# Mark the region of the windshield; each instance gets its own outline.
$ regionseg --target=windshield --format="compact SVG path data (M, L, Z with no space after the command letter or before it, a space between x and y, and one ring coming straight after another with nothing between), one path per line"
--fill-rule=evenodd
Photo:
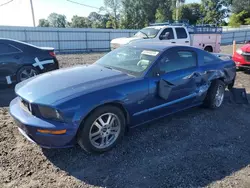
M107 68L114 69L136 76L140 76L153 62L156 58L159 53L159 51L141 49L133 47L121 47L107 54L95 63L103 66Z
M136 37L149 38L153 38L157 36L157 35L160 30L161 29L151 28L145 28L141 30L135 34Z

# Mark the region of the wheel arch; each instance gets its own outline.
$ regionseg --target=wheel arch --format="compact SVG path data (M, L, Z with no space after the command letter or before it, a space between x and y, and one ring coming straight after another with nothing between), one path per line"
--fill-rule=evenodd
M130 116L127 109L124 106L124 105L117 101L111 101L113 102L108 102L101 104L97 106L96 106L90 110L88 112L80 121L79 127L83 124L85 120L89 117L92 112L99 108L106 106L114 106L119 108L123 113L125 118L126 124L126 125L130 123Z
M209 52L213 52L214 50L212 46L210 45L208 45L204 47L204 50Z

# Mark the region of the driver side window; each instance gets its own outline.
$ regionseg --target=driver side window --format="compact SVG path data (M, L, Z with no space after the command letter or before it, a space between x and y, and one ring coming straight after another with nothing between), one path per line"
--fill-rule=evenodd
M167 28L163 30L160 36L160 40L169 40L174 39L174 35L173 30L172 28Z
M170 51L166 51L168 52L164 55L162 57L159 61L158 67L161 75L162 74L163 74L179 70L187 69L188 68L195 67L197 64L197 60L196 53L192 51L182 50L172 50Z

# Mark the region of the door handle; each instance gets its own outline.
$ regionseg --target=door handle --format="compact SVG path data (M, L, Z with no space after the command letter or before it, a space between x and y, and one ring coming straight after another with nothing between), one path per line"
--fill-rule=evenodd
M185 43L189 43L189 41L185 41Z
M177 43L175 42L170 42L173 43Z

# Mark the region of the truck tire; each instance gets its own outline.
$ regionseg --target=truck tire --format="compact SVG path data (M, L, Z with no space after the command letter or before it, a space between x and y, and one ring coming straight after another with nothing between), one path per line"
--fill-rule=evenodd
M91 113L84 121L79 130L77 136L77 141L81 148L85 150L88 153L102 153L111 149L121 140L124 135L126 123L124 114L123 114L122 110L115 106L110 105L106 105L98 108Z
M219 80L216 80L212 82L210 87L209 88L205 99L203 103L203 106L209 108L214 109L219 108L222 104L224 99L225 89L225 85L223 81Z

